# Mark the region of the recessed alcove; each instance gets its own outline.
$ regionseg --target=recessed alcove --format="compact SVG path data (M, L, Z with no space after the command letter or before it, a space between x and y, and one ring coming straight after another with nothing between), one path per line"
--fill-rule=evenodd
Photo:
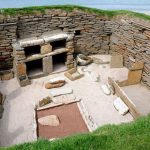
M54 51L58 49L65 48L66 46L66 39L61 40L57 41L57 40L50 43L52 47L53 52Z
M42 59L36 59L38 60L34 60L32 61L26 62L27 74L29 78L35 76L37 76L43 74L43 68Z
M40 49L41 49L40 45L36 45L34 46L29 46L24 48L26 58L27 57L37 54L40 54Z
M58 72L66 70L67 68L65 63L67 58L66 59L67 54L66 53L63 53L59 54L52 56L53 66L53 70L54 72Z

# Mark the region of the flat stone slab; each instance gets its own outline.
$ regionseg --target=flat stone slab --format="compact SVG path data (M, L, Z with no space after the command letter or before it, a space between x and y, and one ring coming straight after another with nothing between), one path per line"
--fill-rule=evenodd
M123 56L121 55L113 55L111 58L110 67L113 68L123 68Z
M49 116L42 117L38 119L38 121L41 125L50 126L58 126L60 123L58 117L55 115L47 115Z
M51 90L50 94L54 97L62 95L69 94L73 93L73 90L70 88L65 88L61 89L57 89Z
M42 37L46 43L51 42L58 40L68 39L66 38L69 36L65 33L59 33L55 34L43 35Z
M74 94L68 94L59 96L53 98L53 102L57 104L58 103L62 103L66 104L70 102L75 101L76 98Z
M33 37L35 38L27 38L19 41L19 43L21 47L25 47L37 45L40 45L44 43L44 40L41 38Z

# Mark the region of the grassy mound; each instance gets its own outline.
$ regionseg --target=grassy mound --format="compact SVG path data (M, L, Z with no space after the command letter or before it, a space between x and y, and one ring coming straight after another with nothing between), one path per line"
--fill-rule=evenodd
M149 116L140 118L137 120L131 123L119 125L107 125L102 127L98 129L94 132L92 133L73 136L51 142L50 142L46 140L38 140L37 142L31 143L26 143L21 145L17 145L6 149L9 150L150 150L150 114Z
M3 15L11 15L9 16L14 15L12 16L20 14L21 15L32 14L37 13L37 11L41 13L45 13L46 10L55 9L59 9L64 10L68 12L73 11L75 9L83 11L89 13L93 13L97 14L101 16L106 16L111 18L119 15L127 15L133 17L138 17L143 19L150 20L150 16L145 14L139 13L134 12L125 10L116 10L112 11L108 10L103 10L92 8L85 7L81 6L71 5L54 5L50 6L36 6L32 7L16 8L0 9L0 14Z

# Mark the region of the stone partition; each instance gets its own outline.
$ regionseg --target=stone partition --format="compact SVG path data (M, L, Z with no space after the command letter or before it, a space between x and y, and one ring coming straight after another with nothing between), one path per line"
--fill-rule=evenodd
M134 62L144 62L144 67L142 77L142 82L150 88L150 25L148 26L146 21L134 19L126 18L122 19L121 19L114 21L113 20L110 24L112 28L112 34L110 38L110 45L111 53L118 53L123 55L124 59L124 64L127 68L131 67Z

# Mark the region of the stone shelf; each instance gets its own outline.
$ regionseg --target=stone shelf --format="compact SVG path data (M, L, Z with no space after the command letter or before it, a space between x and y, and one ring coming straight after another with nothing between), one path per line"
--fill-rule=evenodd
M53 56L54 55L63 53L68 52L68 49L64 48L60 48L52 52L47 54L42 54L44 55L40 54L36 54L28 57L24 60L20 60L20 62L25 62L23 63L27 62L39 59L41 59L48 56Z

